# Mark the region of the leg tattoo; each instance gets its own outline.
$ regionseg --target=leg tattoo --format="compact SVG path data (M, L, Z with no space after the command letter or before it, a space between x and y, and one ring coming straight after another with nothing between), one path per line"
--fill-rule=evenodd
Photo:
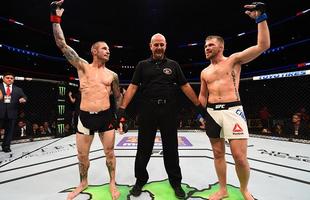
M88 168L88 167L84 165L86 164L81 163L79 163L79 165L80 179L81 183L83 180L87 180Z

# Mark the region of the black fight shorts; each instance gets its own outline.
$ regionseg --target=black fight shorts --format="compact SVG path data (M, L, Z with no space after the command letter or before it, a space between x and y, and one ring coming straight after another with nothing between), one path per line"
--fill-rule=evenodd
M112 113L110 109L107 110L98 112L92 112L82 111L81 109L78 121L77 132L83 134L88 135L92 135L96 132L100 133L103 132L114 129L114 124L115 120Z

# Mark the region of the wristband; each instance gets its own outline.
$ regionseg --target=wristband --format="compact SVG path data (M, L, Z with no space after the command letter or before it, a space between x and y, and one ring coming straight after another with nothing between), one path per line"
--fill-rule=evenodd
M61 23L61 17L56 15L51 15L50 17L50 21L53 23Z
M255 20L257 24L261 22L266 20L268 17L266 13L264 13L262 14L255 19Z

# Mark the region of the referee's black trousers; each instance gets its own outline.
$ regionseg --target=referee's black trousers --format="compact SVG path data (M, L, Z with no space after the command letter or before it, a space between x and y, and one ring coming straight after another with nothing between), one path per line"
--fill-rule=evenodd
M164 164L166 171L168 175L169 181L172 186L177 186L181 184L182 175L181 174L181 170L179 164L178 146L177 127L177 115L176 106L174 102L167 102L163 104L157 104L151 101L143 101L140 108L139 121L138 144L137 152L135 162L135 175L137 179L136 183L142 186L148 182L149 176L146 168L151 156L154 144L154 140L156 135L157 129L159 129L162 141L163 149Z

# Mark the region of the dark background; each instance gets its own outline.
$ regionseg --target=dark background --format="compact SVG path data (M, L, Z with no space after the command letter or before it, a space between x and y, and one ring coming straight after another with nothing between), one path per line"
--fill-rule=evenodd
M128 82L131 78L135 66L139 60L144 59L150 56L148 44L151 36L158 32L165 35L168 43L167 56L178 61L181 65L187 78L192 81L197 81L201 70L209 64L205 59L203 46L205 37L211 34L217 34L223 36L225 40L225 55L227 56L234 52L242 50L256 43L256 24L244 12L243 5L253 1L217 1L197 0L193 1L177 0L115 0L111 1L85 0L65 0L63 6L65 10L61 24L66 37L78 39L79 43L67 39L67 43L76 50L81 57L91 62L90 47L93 42L100 40L106 41L111 49L111 58L107 66L117 72L122 83ZM0 8L0 45L0 73L7 71L14 71L17 75L24 76L38 77L61 80L67 80L69 76L77 77L75 69L67 62L57 58L64 58L55 44L52 34L52 27L49 21L49 5L51 1L43 0L11 0L2 2ZM281 70L295 70L297 63L309 62L310 48L310 34L309 30L310 12L297 16L296 14L310 8L310 4L308 0L281 1L277 0L264 1L267 3L272 46L275 50L263 55L243 68L243 77L257 74L258 70L278 68L290 65L295 65ZM27 51L23 53L14 51L3 47L5 45ZM6 20L13 19L24 24L24 27ZM196 47L187 45L192 43L197 43ZM239 37L237 35L244 32L248 33ZM29 52L40 53L34 56ZM123 46L123 48L116 48L116 46Z

